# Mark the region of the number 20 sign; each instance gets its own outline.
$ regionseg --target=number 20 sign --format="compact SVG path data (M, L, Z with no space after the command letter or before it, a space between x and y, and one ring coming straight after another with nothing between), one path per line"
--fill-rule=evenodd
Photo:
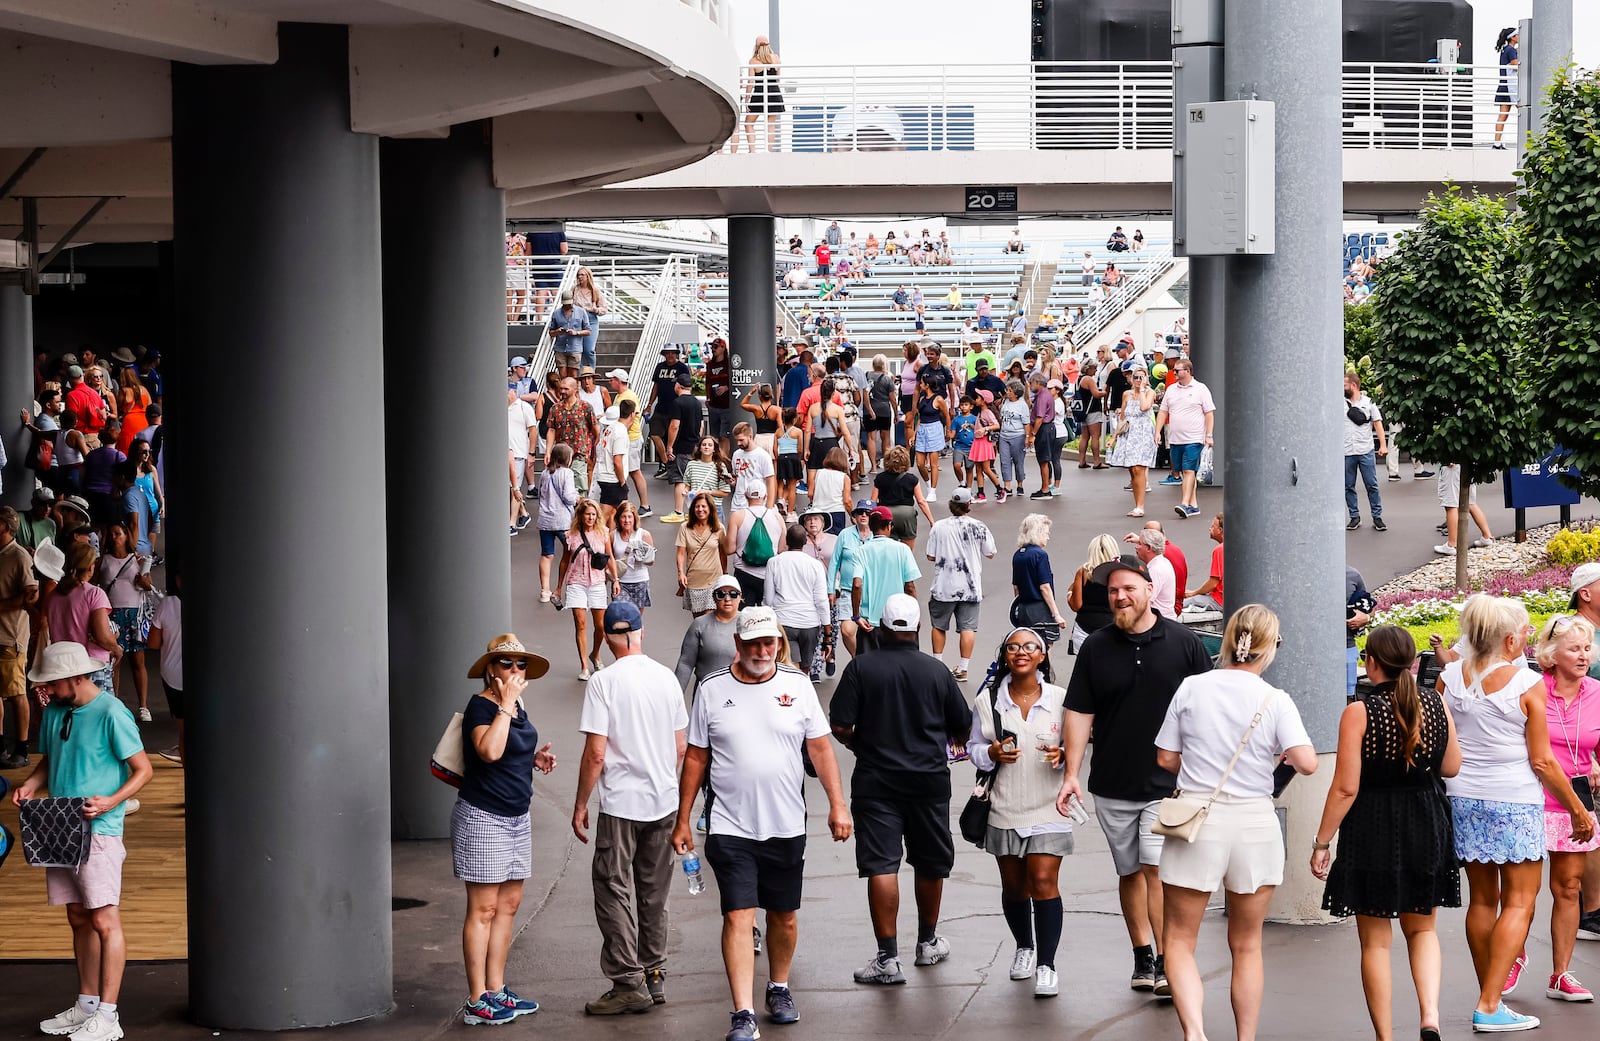
M965 213L1015 213L1018 209L1018 189L1014 186L982 186L980 187L968 187L965 192Z

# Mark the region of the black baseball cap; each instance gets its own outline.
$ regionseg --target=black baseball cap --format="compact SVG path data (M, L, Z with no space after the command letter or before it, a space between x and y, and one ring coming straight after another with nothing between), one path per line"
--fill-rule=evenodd
M1115 572L1125 570L1134 572L1147 581L1151 581L1151 577L1147 567L1137 556L1130 554L1125 554L1116 559L1102 563L1095 568L1091 577L1093 581L1102 585L1109 585L1109 579Z

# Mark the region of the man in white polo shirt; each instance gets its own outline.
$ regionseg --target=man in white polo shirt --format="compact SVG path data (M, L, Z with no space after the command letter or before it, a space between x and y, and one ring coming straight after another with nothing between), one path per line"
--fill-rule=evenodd
M829 722L805 673L776 661L781 629L770 607L744 608L738 616L734 660L729 669L701 678L690 719L673 846L681 855L694 849L691 821L694 797L708 769L717 797L709 819L706 858L716 877L721 896L723 952L734 1008L726 1041L753 1041L760 1036L753 1004L754 950L749 941L757 907L766 908L769 978L764 1002L773 1023L794 1023L800 1018L787 984L796 944L806 838L803 753L807 753L829 801L829 829L836 842L850 838L852 823L831 744Z
M588 843L590 794L599 787L599 812L592 875L595 914L602 938L601 969L613 985L605 995L585 1005L589 1015L613 1015L648 1011L655 1004L665 1004L664 967L667 947L667 903L674 872L671 836L678 799L677 773L685 751L687 717L682 692L672 671L644 654L641 610L626 600L611 602L602 621L606 641L616 661L588 681L579 726L586 739L571 824L578 840Z

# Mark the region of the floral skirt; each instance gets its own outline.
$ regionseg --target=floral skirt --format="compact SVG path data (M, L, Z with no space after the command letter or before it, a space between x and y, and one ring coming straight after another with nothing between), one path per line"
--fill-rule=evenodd
M1527 804L1475 799L1451 796L1450 799L1456 856L1462 862L1506 864L1545 860L1546 842L1544 811L1541 804Z
M1577 843L1572 838L1572 818L1564 810L1552 811L1546 810L1543 815L1547 850L1555 852L1585 853L1600 849L1600 827L1589 843ZM1595 814L1591 812L1592 819Z
M140 610L137 606L127 608L113 608L110 612L110 619L116 629L116 638L119 645L125 653L137 653L143 651L146 645L138 638L138 622Z
M629 602L642 610L651 606L649 581L639 582L620 582L621 591L617 599Z

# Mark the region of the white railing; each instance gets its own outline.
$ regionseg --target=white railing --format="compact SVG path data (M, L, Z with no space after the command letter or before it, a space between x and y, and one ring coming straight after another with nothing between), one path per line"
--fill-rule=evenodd
M1108 293L1100 303L1086 312L1084 321L1071 327L1072 341L1080 348L1085 347L1117 318L1173 266L1174 260L1171 246L1144 251L1142 255L1142 265L1137 274L1129 276L1126 282Z
M1171 64L1163 62L1055 62L943 65L782 66L775 77L761 74L762 65L741 70L741 122L728 146L733 150L808 153L851 151L973 151L1081 149L1171 149L1173 113ZM1486 145L1493 140L1499 65L1344 63L1342 71L1342 123L1345 148L1463 148ZM784 112L772 114L781 96Z
M544 326L530 358L530 373L541 374L549 372L554 356L553 341L548 328L548 316L552 307L559 306L560 294L574 285L579 258L573 255L553 255L549 256L506 256L506 296L508 324L539 325Z
M674 324L679 321L693 321L698 302L696 290L694 258L671 254L660 264L659 273L654 284L654 296L640 338L638 348L630 368L630 385L636 388L645 388Z

